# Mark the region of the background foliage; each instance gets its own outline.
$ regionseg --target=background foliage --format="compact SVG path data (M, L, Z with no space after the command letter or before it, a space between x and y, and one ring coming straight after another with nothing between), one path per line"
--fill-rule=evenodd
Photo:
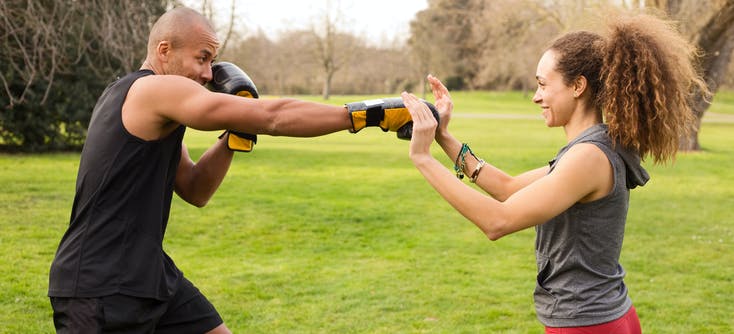
M219 59L231 61L246 69L263 94L320 94L327 100L331 94L396 94L404 90L425 93L424 76L431 73L443 79L451 90L518 90L525 93L533 89L535 64L546 43L559 33L574 28L599 26L610 8L630 10L644 8L666 14L678 22L679 29L692 41L699 41L709 57L719 57L705 69L713 89L731 83L732 71L727 69L734 46L734 0L715 0L702 2L690 0L639 1L587 0L562 0L546 1L428 0L429 7L417 13L411 24L410 35L406 43L396 38L375 42L348 32L345 27L353 18L338 11L339 1L330 1L334 8L325 8L323 15L314 18L310 28L285 30L278 38L267 37L262 32L233 30L234 15L229 17L229 22L221 22L222 15L214 15L212 0L185 1L209 17L220 31L223 45ZM142 1L9 0L0 2L0 73L3 77L0 98L0 150L33 152L77 149L82 145L94 103L106 85L118 77L139 67L145 55L145 45L151 24L166 9L179 4L179 0L146 0ZM701 116L709 104L698 100L697 111ZM233 14L238 2L232 0L230 9ZM697 143L693 137L691 148L696 149Z
M168 1L121 1L105 0L99 1L45 0L39 1L9 0L0 2L0 73L2 77L2 92L0 98L0 146L6 150L35 151L49 151L79 148L83 143L93 106L106 85L116 78L140 66L144 58L149 26L155 18L165 11Z

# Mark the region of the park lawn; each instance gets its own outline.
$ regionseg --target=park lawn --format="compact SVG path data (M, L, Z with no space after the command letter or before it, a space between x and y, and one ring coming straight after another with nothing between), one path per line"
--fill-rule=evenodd
M219 191L205 208L194 208L175 197L164 247L184 273L208 296L234 333L538 333L543 331L535 317L532 296L535 280L534 231L526 230L492 242L439 197L407 159L408 143L376 128L367 128L354 135L346 131L310 139L261 136L253 153L238 153ZM628 273L626 281L646 333L733 333L734 221L730 211L734 204L734 150L731 146L734 123L704 123L700 136L704 151L679 155L674 165L660 166L645 163L653 179L644 187L633 190L622 262ZM68 222L78 163L78 153L42 155L0 155L0 207L0 333L52 333L51 311L46 294L49 263ZM526 119L540 112L522 93L454 93L457 113L450 126L456 137L468 142L477 154L513 175L545 164L565 142L561 129L547 129L541 120ZM188 130L185 141L195 159L213 142L218 133ZM519 114L518 119L477 117L468 114ZM340 104L365 97L338 97L328 102ZM451 163L435 145L434 153L449 169Z
M720 91L716 93L712 100L712 105L708 111L719 113L723 114L734 115L734 91L726 90L728 91Z

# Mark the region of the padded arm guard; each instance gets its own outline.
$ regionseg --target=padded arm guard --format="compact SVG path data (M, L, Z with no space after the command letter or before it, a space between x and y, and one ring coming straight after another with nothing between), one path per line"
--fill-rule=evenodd
M370 100L350 103L346 104L347 109L350 114L352 123L352 128L350 132L355 133L365 127L374 126L378 126L384 131L396 131L398 138L409 140L412 136L412 127L413 123L409 112L404 105L402 98L390 98ZM422 101L428 106L436 120L439 121L439 115L434 105L426 101Z
M212 91L236 95L248 98L258 98L259 96L257 89L254 83L247 74L234 64L227 62L218 62L212 66L212 79L209 84ZM257 141L257 135L231 130L226 131L221 137L228 133L227 144L229 149L235 151L248 152L252 151Z

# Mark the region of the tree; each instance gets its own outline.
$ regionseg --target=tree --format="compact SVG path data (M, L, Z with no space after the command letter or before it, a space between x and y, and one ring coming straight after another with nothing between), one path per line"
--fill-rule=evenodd
M679 23L678 27L689 39L701 53L699 66L710 93L715 94L731 72L729 68L734 50L734 0L714 0L703 3L693 0L660 0L646 1L638 0L631 3L633 7L645 7L657 10ZM681 138L680 149L687 151L697 151L701 149L698 137L702 119L711 102L710 97L697 91L692 94L691 104L696 120L694 130L688 138Z
M535 85L535 66L545 44L563 29L558 23L562 21L546 8L537 3L528 1L512 2L490 2L480 13L481 17L477 24L475 38L481 47L477 55L478 70L474 78L474 87L494 90L517 89L527 92Z
M430 0L428 8L417 13L415 18L411 23L411 35L408 41L416 68L422 83L426 74L430 73L448 78L447 83L452 82L450 89L462 89L466 84L470 89L478 69L477 56L483 46L479 44L475 34L478 21L485 5L485 1L479 0ZM424 87L422 93L425 94L425 85L421 85Z
M167 1L144 1L132 2L108 0L98 1L26 0L8 0L0 2L0 70L2 76L2 86L0 124L0 142L4 150L23 151L43 151L63 149L78 149L83 143L92 108L98 96L109 82L117 77L138 67L144 58L148 31L153 19L165 11Z
M715 0L703 2L696 0L635 0L622 2L632 9L642 8L654 11L673 20L682 34L687 37L700 52L699 66L704 79L711 94L715 94L726 80L734 50L734 0ZM687 151L697 151L701 149L698 137L702 119L711 102L709 95L696 91L692 93L691 105L696 119L693 132L686 138L681 138L680 149ZM598 0L594 1L575 1L577 7L595 6L598 13L603 11L602 6L609 6L615 3L607 0ZM549 13L574 6L556 6L542 12ZM551 14L559 23L563 22L563 17L570 17L566 11L566 15L560 14Z
M704 78L711 93L716 93L725 79L734 49L734 0L720 1L718 6L714 6L713 11L709 12L703 24L694 32L692 40L702 53L700 65ZM710 101L703 94L694 94L693 109L696 119L695 130L689 137L681 139L681 149L697 151L701 149L698 137L703 116L710 105ZM657 5L668 12L673 17L682 17L685 6L690 6L691 2L686 3L682 0L659 0Z
M231 0L229 4L227 21L223 27L219 25L217 16L215 15L216 11L213 0L201 0L185 1L177 0L173 3L176 5L182 5L186 6L190 1L191 3L190 7L195 8L195 2L199 2L199 12L203 15L211 22L215 29L221 33L223 31L224 33L218 37L222 38L221 45L218 51L222 55L225 51L228 43L235 33L234 26L236 15L236 4L235 0Z
M317 79L321 70L313 55L313 36L310 30L292 30L284 33L276 40L270 40L261 30L256 34L247 37L233 45L232 50L222 59L227 59L239 65L255 82L261 94L318 94L321 82Z
M324 66L315 48L313 30L292 30L282 33L276 40L271 40L261 32L251 35L233 45L225 58L240 65L252 78L262 94L324 94ZM360 37L344 34L343 38L348 40L340 45L348 44L353 45L348 52L359 56L347 57L332 77L328 94L356 94L397 93L415 86L406 57L407 51L398 43L384 43L379 46L368 46Z
M338 7L332 6L332 1L327 1L327 7L322 13L318 23L313 25L311 31L313 39L314 53L315 57L320 64L324 76L323 83L322 96L324 100L328 100L331 93L332 81L335 73L348 63L352 55L354 49L359 46L359 40L352 35L347 33L340 32L338 28L339 20L342 15Z
M438 73L447 80L453 76L460 76L472 83L469 88L496 89L524 89L532 84L534 63L527 60L537 61L541 48L557 34L578 27L597 29L603 20L605 8L622 6L632 10L653 10L674 20L681 32L701 51L700 68L711 93L715 93L722 84L733 83L731 59L734 51L734 0L715 0L702 2L695 0L535 0L511 1L465 0L458 1L430 0L428 9L418 13L412 23L410 45L420 71ZM692 107L697 119L694 130L690 137L681 139L681 150L700 150L698 136L702 119L711 102L707 95L693 93ZM453 13L461 17L463 21L452 18Z

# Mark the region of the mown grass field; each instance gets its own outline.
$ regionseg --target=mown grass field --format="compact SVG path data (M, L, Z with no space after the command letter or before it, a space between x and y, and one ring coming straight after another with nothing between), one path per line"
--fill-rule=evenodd
M193 208L175 197L164 247L189 278L210 298L234 333L541 333L543 328L535 318L532 297L535 275L534 232L529 229L490 243L479 230L453 210L426 183L408 160L408 142L395 139L395 135L370 127L355 135L346 132L306 139L261 136L253 153L239 153L219 191L205 208ZM705 122L701 131L702 152L679 155L674 165L662 166L646 165L653 178L647 186L633 190L622 262L628 272L626 279L645 333L734 333L734 170L734 124L725 116L734 114L734 95L723 93L715 101L711 111L725 118ZM0 333L53 333L50 305L46 296L48 269L69 217L78 163L78 153L42 155L0 155ZM480 156L512 174L545 164L565 142L561 129L546 129L529 97L518 93L458 92L454 93L456 112L450 128ZM202 154L219 133L188 131L185 140L194 158ZM328 102L337 104L361 98L337 96ZM434 153L450 168L450 161L435 147ZM470 114L510 114L518 117L480 116Z

